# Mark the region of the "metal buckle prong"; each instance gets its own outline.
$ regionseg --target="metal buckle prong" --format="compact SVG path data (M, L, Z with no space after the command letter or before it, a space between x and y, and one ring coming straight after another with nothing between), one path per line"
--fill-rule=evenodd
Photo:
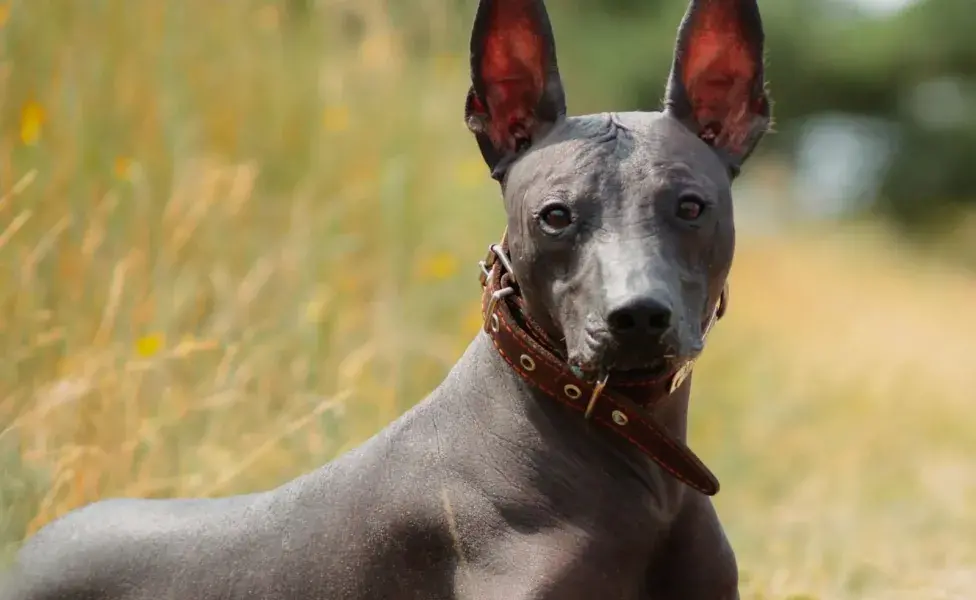
M494 265L496 256L493 250L493 244L488 249L485 258L478 263L481 271L479 279L482 286L486 286L491 275L491 270Z
M695 359L690 359L683 365L679 369L675 374L669 386L669 394L673 394L684 382L692 371L696 362Z
M505 252L500 244L494 244L490 248L494 255L501 264L507 274L512 282L515 282L514 268Z
M598 381L595 386L585 411L584 418L588 420L591 416L596 404L607 384L609 377L609 373L605 373Z
M478 262L481 270L480 279L482 286L487 285L488 280L491 276L491 271L496 262L500 263L505 272L503 275L507 274L509 279L512 283L516 283L513 267L508 257L500 244L492 244L489 248L488 252L484 260Z
M499 301L506 297L515 293L515 289L511 286L495 291L490 297L486 311L485 319L492 317Z
M479 265L481 272L479 276L479 279L482 286L483 287L487 286L488 280L490 276L490 267L486 261L479 261Z

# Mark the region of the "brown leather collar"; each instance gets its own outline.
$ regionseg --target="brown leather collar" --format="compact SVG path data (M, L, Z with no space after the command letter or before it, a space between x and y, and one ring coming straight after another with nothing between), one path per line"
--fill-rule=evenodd
M611 383L606 376L597 381L589 381L567 364L560 352L542 331L528 318L519 295L503 237L502 242L491 246L487 257L481 262L483 291L482 304L485 329L501 356L526 382L570 408L583 414L584 418L622 438L643 452L673 477L702 493L711 496L719 491L719 481L696 455L682 442L675 437L634 399L663 397L675 391L691 372L694 362L685 363L676 372L651 379L624 379L615 374ZM703 329L704 335L724 312L727 302L727 287Z

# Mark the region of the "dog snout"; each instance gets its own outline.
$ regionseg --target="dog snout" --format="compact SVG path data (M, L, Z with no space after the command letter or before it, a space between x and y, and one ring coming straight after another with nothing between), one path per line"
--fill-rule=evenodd
M631 297L611 307L607 314L607 320L608 328L614 336L632 338L660 338L670 329L673 311L670 305L661 299L651 296Z

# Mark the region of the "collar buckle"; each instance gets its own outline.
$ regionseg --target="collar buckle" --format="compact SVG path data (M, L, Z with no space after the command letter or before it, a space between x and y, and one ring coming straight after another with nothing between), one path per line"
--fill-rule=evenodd
M496 264L500 264L503 269L502 278L504 283L508 283L512 287L517 285L513 267L508 256L506 248L507 242L507 229L499 243L490 245L484 259L479 262L480 271L479 279L482 287L486 287Z

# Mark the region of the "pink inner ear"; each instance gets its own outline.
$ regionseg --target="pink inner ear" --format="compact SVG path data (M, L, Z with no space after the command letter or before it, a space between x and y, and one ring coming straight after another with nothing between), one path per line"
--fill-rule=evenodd
M488 135L496 147L514 151L519 138L528 136L534 125L534 112L542 96L545 83L545 44L531 0L503 0L495 3L484 45L481 67L481 75L485 83L487 108L491 118L488 127Z
M739 152L748 138L754 115L763 110L763 98L752 98L754 82L758 67L742 32L736 5L739 0L708 0L693 18L691 33L685 43L682 78L693 112L694 119L703 130L703 137L714 134L714 144Z

